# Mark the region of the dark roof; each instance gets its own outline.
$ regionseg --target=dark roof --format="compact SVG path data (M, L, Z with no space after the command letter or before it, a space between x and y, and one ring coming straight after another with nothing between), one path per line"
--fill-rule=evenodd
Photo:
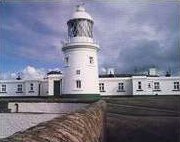
M102 74L104 75L99 75L100 78L107 78L120 77L130 77L134 75L131 74Z
M109 78L122 77L128 77L137 76L141 76L154 77L160 77L158 75L154 75L140 74L103 74L98 76L100 77L98 78Z
M56 74L62 74L61 71L51 71L47 73L47 75Z
M22 79L19 75L16 79L17 80L21 80Z
M157 75L147 75L147 77L160 77Z

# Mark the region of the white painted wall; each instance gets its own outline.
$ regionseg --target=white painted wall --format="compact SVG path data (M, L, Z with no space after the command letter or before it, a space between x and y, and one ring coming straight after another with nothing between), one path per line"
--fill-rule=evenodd
M0 80L0 96L34 96L43 95L47 95L47 87L48 89L47 84L48 86L47 81L35 80ZM22 92L18 92L17 89L18 84L22 84ZM6 92L3 93L2 90L2 85L6 85ZM30 86L31 82L33 85L33 91L30 91ZM39 89L39 83L40 85L40 92Z
M99 79L99 83L104 83L104 88L105 92L100 92L100 95L104 96L119 95L132 95L132 79L129 77L119 78L119 77L117 78L101 78ZM123 83L124 85L124 90L123 92L119 92L118 89L118 85L119 83Z
M160 77L151 77L139 76L135 76L137 77L132 77L133 85L133 95L157 95L155 94L162 95L180 95L180 90L174 90L174 82L180 82L180 77L164 77L166 76ZM154 86L154 82L159 82L160 84L160 91L155 91ZM142 83L142 90L144 91L137 91L138 85L138 81L141 81ZM150 84L151 87L149 87L149 82Z
M133 95L146 95L147 93L147 80L146 76L133 76L132 79L133 88L132 86L133 91ZM140 91L138 88L138 82L141 82L142 89Z
M48 90L49 86L48 88L49 85L47 80L43 81L40 82L40 87L41 91L40 89L40 95L43 96L47 96L48 94Z
M40 82L38 81L31 81L29 80L24 82L25 94L27 96L36 96L40 95L39 92L40 94L39 90L39 86ZM30 84L33 84L33 91L30 90Z
M89 45L89 46L83 45L85 46L74 46L73 48L65 50L64 53L66 55L64 56L69 58L69 63L65 65L64 70L64 79L63 90L63 94L99 94L98 77L98 70L97 53L97 49ZM76 85L76 80L81 80L81 88L77 88ZM93 57L93 64L90 64L89 59L89 57ZM80 70L80 74L76 74L76 70Z
M26 112L33 113L31 112L42 113L67 113L74 112L74 111L83 107L87 106L87 104L77 103L23 103L15 102L11 102L9 103L8 104L8 109L11 109L11 112L16 112L16 105L14 104L18 104L18 109L19 111L17 112Z
M103 96L110 95L157 95L155 94L162 95L180 95L180 90L174 90L174 82L180 82L180 77L154 77L138 76L135 76L131 77L122 77L102 78L98 78L98 80L97 84L100 83L104 83L105 91L106 92L100 92L100 95L105 95ZM39 94L39 83L40 85L40 96L42 96L53 95L54 85L54 80L57 80L64 79L63 77L62 75L50 75L52 76L47 79L49 80L0 80L0 96L38 96ZM86 69L77 68L81 70L81 74L80 75L76 75L76 67L71 67L70 71L68 69L68 74L72 73L72 76L68 76L66 80L67 84L66 83L67 91L69 88L69 93L75 92L81 94L85 94L92 93L92 90L94 90L94 92L98 89L99 92L99 85L96 86L96 83L91 83L93 82L91 81L96 82L96 78L94 78L86 73L92 71L91 75L92 74L95 74L93 67L90 70L91 66L86 68L85 67L88 66L87 63L84 63L84 67ZM76 90L75 81L77 79L81 79L83 83L82 84L82 90ZM118 92L118 83L124 83L125 92ZM159 82L160 84L160 91L154 91L154 82ZM17 85L22 83L23 87L23 92L21 93L17 93ZM1 88L3 84L6 84L6 93L1 93ZM138 91L138 82L141 81L142 85L142 91ZM30 90L30 84L33 83L34 85L34 92L29 92ZM148 83L152 87L147 87L149 86ZM64 80L63 81L62 83L64 83ZM61 84L64 85L66 84Z
M152 92L151 94L156 95L154 94L163 95L180 95L180 90L174 90L174 82L180 82L180 77L147 77L147 80L153 84L151 86ZM154 86L154 82L159 82L160 84L160 91L155 91Z
M0 92L0 96L25 96L26 92L25 83L23 80L1 80L0 83L0 90L1 94ZM17 93L17 86L18 84L22 84L22 93ZM1 89L1 88L3 84L6 85L6 92L5 93L1 92Z

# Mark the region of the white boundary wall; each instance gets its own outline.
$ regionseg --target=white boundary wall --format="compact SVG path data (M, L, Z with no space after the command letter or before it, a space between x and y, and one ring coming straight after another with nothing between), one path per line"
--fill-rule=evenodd
M78 109L83 108L81 107L87 106L87 104L77 103L22 103L12 102L8 104L8 108L11 109L11 112L16 112L16 108L18 103L18 112L26 112L31 113L29 112L33 113L31 112L38 113L66 113L64 114L68 113L73 112Z

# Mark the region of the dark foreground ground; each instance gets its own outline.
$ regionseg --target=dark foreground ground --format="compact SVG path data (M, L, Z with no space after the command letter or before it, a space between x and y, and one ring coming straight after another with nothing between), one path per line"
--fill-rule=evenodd
M180 96L142 96L137 97L131 97L123 98L125 97L103 98L107 103L108 107L107 114L107 142L180 142Z

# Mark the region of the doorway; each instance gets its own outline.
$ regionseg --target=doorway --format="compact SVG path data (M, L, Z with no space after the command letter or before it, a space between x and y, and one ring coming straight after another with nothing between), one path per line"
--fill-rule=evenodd
M54 81L54 96L59 96L60 94L60 81Z

